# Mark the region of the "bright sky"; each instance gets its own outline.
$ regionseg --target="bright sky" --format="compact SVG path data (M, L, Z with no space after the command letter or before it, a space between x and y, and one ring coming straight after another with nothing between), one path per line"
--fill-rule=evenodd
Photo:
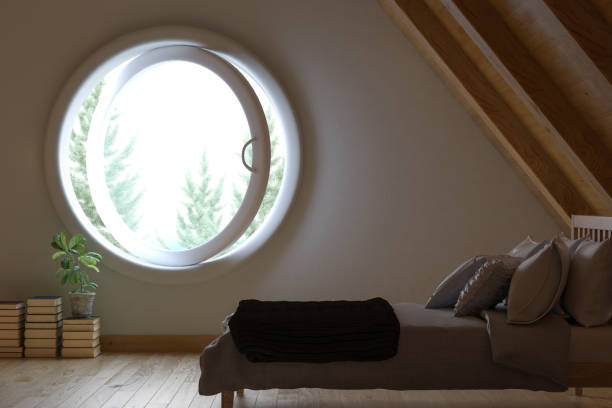
M226 212L223 226L231 219L232 185L244 186L241 176L249 174L242 164L240 154L245 139L249 134L246 117L238 100L227 84L211 71L196 64L180 61L170 61L153 65L130 80L115 99L111 109L120 113L117 141L120 147L135 138L132 169L140 174L141 187L145 194L141 200L141 220L138 234L151 244L157 245L156 236L161 236L171 245L176 239L176 211L185 199L182 190L186 175L189 171L197 179L202 153L206 150L213 186L224 177L224 197ZM104 79L108 84L115 79L116 69ZM268 101L261 89L256 89L263 103Z

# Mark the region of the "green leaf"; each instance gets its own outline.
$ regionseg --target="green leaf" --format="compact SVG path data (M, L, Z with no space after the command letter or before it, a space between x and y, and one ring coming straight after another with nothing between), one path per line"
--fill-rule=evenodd
M96 258L97 260L97 261L101 262L102 260L102 256L99 254L95 252L87 252L86 255L90 257Z
M90 282L85 286L96 288L98 288L98 284L94 282Z
M67 273L62 277L61 282L62 284L66 284L67 281L69 277L69 274Z
M86 263L88 265L86 266L95 265L93 266L97 265L98 261L98 259L94 257L92 257L88 255L84 255L78 258L82 263Z
M61 266L62 268L67 270L73 267L73 262L74 264L72 257L67 256L61 260Z
M64 271L63 270L62 268L58 268L55 274L55 277L58 278L59 278L60 274Z
M61 240L61 236L58 232L58 234L54 234L52 239L52 243L51 245L56 249L65 250L66 248L62 246Z
M67 250L68 250L67 242L66 239L66 235L64 231L61 231L60 234L60 242L62 249Z
M83 238L82 234L76 234L71 238L69 243L68 246L71 249L75 247L76 245L81 244L84 240L84 236Z
M67 254L63 251L57 251L59 252L55 252L52 256L52 260L54 261L56 260L61 256Z
M72 268L69 274L69 282L74 285L75 285L78 283L78 279L77 274L78 269Z
M78 243L73 249L75 250L77 254L82 255L85 253L86 249L84 243Z
M97 260L94 258L90 258L86 256L82 256L78 258L80 262L87 267L99 272L99 268L96 266Z

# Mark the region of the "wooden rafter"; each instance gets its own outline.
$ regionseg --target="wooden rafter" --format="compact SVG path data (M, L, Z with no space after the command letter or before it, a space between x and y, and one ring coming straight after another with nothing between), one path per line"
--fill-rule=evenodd
M427 53L427 57L460 94L462 98L479 117L504 151L503 152L522 172L525 177L562 222L568 226L570 213L592 213L592 209L572 184L567 179L557 164L532 136L517 116L462 49L459 43L446 29L422 0L378 0L406 35L417 43L417 47Z
M443 0L444 5L474 42L481 50L531 111L554 136L572 164L594 188L604 202L612 203L612 155L602 139L577 112L547 73L529 53L506 24L493 6L487 1L455 0Z
M612 28L599 11L589 0L572 1L564 0L543 0L549 8L568 31L579 45L610 83L612 83Z

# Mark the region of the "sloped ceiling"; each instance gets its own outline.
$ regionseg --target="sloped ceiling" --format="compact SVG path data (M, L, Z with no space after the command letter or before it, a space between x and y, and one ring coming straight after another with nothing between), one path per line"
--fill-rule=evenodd
M494 143L555 217L565 226L569 226L571 214L612 215L612 24L612 0L529 0L378 0L384 9L466 107L474 119L484 127Z

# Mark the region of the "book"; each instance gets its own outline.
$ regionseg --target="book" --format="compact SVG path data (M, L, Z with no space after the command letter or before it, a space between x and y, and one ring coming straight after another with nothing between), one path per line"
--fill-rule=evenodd
M23 346L18 346L20 347L0 347L0 353L22 353L23 351Z
M34 338L54 338L59 337L62 329L57 328L53 329L25 329L25 339Z
M17 347L22 346L23 342L23 338L18 338L20 339L0 339L0 347Z
M27 314L26 317L26 322L56 322L60 320L62 320L62 313L60 312L61 313L45 315Z
M11 316L19 316L25 313L23 308L21 309L0 309L0 316L8 317Z
M25 324L25 328L28 329L48 329L61 328L63 324L63 320L60 320L56 322L47 322L49 323L41 322L26 322Z
M100 333L99 331L96 331L92 332L64 332L63 337L65 339L74 340L78 339L81 340L91 340L95 339L99 337Z
M0 339L19 339L23 337L23 330L19 329L8 329L6 330L0 330Z
M100 317L96 316L92 316L88 318L78 318L72 317L64 319L64 323L66 324L75 325L95 325L100 323Z
M62 305L57 305L59 306L50 306L46 307L36 306L28 306L27 311L28 314L56 314L60 312L62 312Z
M76 340L64 339L62 343L63 348L64 347L74 347L78 348L87 347L92 348L97 346L101 343L100 342L99 338L97 338L93 340Z
M70 332L68 331L76 332L74 331L84 332L88 332L99 331L100 327L100 325L99 324L93 325L80 325L64 324L63 329L64 332Z
M25 339L24 344L26 348L51 348L58 347L61 343L61 338L37 338L31 339Z
M87 357L94 358L102 352L99 345L93 348L62 348L62 357Z
M0 316L0 323L14 323L24 321L24 316L26 315L20 314L22 315L12 316Z
M20 352L1 352L0 350L0 358L22 358L23 356L24 355Z
M20 329L24 327L23 321L15 323L0 323L0 330L13 329Z
M26 303L28 307L33 306L41 306L45 307L52 306L56 306L62 304L62 296L35 296L27 299Z
M25 351L25 356L28 357L57 357L58 353L58 349L56 348L26 348Z
M0 301L0 309L20 309L24 307L24 302L22 301Z

